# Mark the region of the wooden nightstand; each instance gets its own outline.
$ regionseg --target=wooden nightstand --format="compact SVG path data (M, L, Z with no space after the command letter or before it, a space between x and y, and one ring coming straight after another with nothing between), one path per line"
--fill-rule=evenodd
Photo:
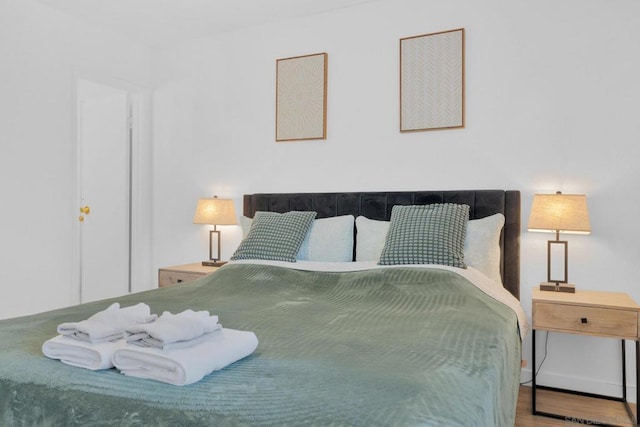
M214 272L221 267L204 266L200 263L195 263L191 264L188 264L162 268L158 272L158 281L159 287L167 287L179 284L190 282L198 279Z
M626 385L626 369L625 340L635 340L635 352L636 384L640 384L640 373L638 369L640 355L639 336L639 318L640 306L625 293L578 290L574 293L567 293L544 291L534 288L532 298L532 411L534 415L540 415L563 420L569 419L588 424L595 424L590 420L579 421L571 417L536 410L536 389L542 389L623 402L632 421L638 422L627 400ZM622 397L615 397L544 386L536 384L536 330L614 338L621 340L622 354ZM636 387L636 398L640 405L640 387Z

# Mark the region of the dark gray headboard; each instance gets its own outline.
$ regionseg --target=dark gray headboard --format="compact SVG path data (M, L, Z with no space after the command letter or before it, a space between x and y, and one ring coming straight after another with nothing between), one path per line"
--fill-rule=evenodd
M378 192L316 193L280 193L244 195L243 215L253 217L256 211L286 212L293 210L312 210L318 213L318 218L352 214L356 217L360 215L377 220L389 220L393 205L403 205L443 203L451 203L466 204L470 206L470 219L477 219L501 212L505 217L505 224L501 237L501 271L504 287L519 299L520 281L520 252L521 204L519 191L489 190L463 190L457 191Z

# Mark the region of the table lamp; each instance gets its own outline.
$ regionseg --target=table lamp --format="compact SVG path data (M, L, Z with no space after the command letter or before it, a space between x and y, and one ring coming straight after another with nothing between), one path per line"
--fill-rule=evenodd
M586 195L563 194L559 191L555 194L535 194L528 225L528 230L536 232L551 232L556 234L556 239L547 241L547 282L540 285L540 289L554 291L574 293L576 286L568 283L568 241L559 240L559 233L589 234L591 230L587 206ZM560 268L563 273L558 277L557 271L552 273L552 256L553 246L560 249L564 254Z
M193 221L194 224L200 224L213 225L213 230L210 230L209 241L209 260L201 262L203 266L220 266L226 263L220 260L221 252L221 238L220 231L216 229L216 225L233 225L237 224L233 200L229 199L220 199L215 196L212 198L203 198L199 199ZM214 255L214 240L217 240L217 251Z

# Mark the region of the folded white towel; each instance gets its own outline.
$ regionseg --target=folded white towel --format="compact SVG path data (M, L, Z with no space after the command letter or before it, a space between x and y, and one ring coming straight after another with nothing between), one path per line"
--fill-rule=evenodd
M156 319L157 315L151 315L149 306L143 303L121 309L119 303L114 303L105 310L101 311L82 321L76 322L63 323L58 326L57 330L60 335L66 336L93 344L103 342L111 341L119 339L123 337L124 329L131 324L148 322Z
M65 336L59 335L44 342L42 348L44 355L50 358L60 360L66 364L91 370L100 370L113 368L112 358L114 351L126 345L126 341L122 339L114 341L92 344Z
M195 383L213 371L219 370L253 353L258 344L258 339L253 332L235 330L222 328L222 330L208 334L198 339L198 343L192 347L166 350L128 345L117 349L113 355L113 364L125 375L159 381L180 386Z
M192 340L207 333L222 329L217 316L210 316L209 311L200 311L186 310L175 315L169 312L164 312L155 322L143 324L136 324L128 325L125 331L125 339L130 343L145 347L153 347L169 349L172 344L179 343L183 343L186 345Z

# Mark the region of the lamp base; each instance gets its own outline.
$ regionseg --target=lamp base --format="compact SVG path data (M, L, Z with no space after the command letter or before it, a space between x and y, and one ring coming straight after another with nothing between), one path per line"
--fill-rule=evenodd
M540 284L540 291L549 291L569 293L575 293L575 285L566 283L556 283L544 282Z
M227 261L216 261L210 260L212 261L202 261L202 265L205 266L221 267L227 263Z

